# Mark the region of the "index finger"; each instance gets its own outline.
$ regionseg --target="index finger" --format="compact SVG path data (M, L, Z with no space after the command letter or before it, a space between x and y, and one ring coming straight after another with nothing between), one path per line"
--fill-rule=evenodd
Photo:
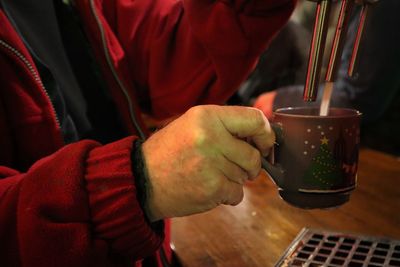
M225 128L230 134L236 137L241 138L246 138L250 140L260 151L263 156L268 155L270 149L273 145L275 141L275 134L271 127L270 123L261 111L255 108L247 107L243 107L233 106L231 107L223 107L223 111L218 111L217 113L218 117Z

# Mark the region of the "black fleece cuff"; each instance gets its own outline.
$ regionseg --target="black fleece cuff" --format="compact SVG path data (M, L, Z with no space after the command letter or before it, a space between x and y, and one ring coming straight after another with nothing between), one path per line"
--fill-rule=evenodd
M142 145L143 141L138 139L134 141L133 149L131 155L132 167L132 171L135 178L136 191L137 199L145 215L146 220L152 228L152 229L158 233L161 233L164 229L164 223L162 220L155 222L151 223L148 217L146 209L146 203L148 195L149 186L148 181L148 176L145 162L144 157L142 151Z

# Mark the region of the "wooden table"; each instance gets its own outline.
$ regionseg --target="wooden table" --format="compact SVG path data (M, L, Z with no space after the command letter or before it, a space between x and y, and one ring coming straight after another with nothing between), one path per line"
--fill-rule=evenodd
M370 150L363 149L360 154L358 185L349 202L341 207L333 210L304 210L292 207L279 198L275 185L268 178L264 177L247 185L245 189L245 198L241 204L235 207L222 206L212 211L203 214L182 218L174 219L172 223L172 241L176 252L184 266L193 267L223 266L238 267L274 266L287 248L303 227L315 228L325 230L400 239L400 160L385 154Z

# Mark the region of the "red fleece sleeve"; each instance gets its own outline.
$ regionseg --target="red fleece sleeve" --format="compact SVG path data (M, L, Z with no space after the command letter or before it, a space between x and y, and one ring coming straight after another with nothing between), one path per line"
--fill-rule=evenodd
M19 174L7 168L0 168L0 176L14 175L0 180L0 261L2 266L66 266L115 266L114 257L119 263L132 261L152 254L161 245L162 239L146 222L142 210L137 201L130 156L134 138L130 137L104 146L92 141L82 141L65 147L54 154L39 161L30 168L28 172Z
M146 96L145 103L152 103L150 112L157 120L183 113L191 106L210 103L221 104L227 100L247 77L254 67L259 56L276 33L286 22L295 6L296 0L142 0L121 0L117 1L103 0L103 12L121 45L123 50L118 53L126 53L131 71L130 75L139 92Z

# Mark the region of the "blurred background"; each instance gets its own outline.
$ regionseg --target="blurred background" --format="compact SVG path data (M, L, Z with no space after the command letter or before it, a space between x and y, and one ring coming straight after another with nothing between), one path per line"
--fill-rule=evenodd
M361 6L356 6L351 18L338 76L334 86L331 102L331 107L347 107L357 109L363 113L361 136L361 145L399 156L400 156L400 32L397 28L400 23L400 17L397 13L400 8L400 0L384 0L372 5L369 12L358 56L358 63L353 77L348 77L347 72L359 21ZM331 50L331 45L335 30L341 1L332 4L332 8L323 63L321 69L321 85L316 102L303 102L303 95L311 38L314 24L316 3L311 1L300 0L296 9L290 20L262 55L255 70L241 87L238 93L231 98L230 104L255 105L263 110L267 117L271 117L269 110L273 111L280 107L301 106L312 106L319 105L323 92L325 71Z

